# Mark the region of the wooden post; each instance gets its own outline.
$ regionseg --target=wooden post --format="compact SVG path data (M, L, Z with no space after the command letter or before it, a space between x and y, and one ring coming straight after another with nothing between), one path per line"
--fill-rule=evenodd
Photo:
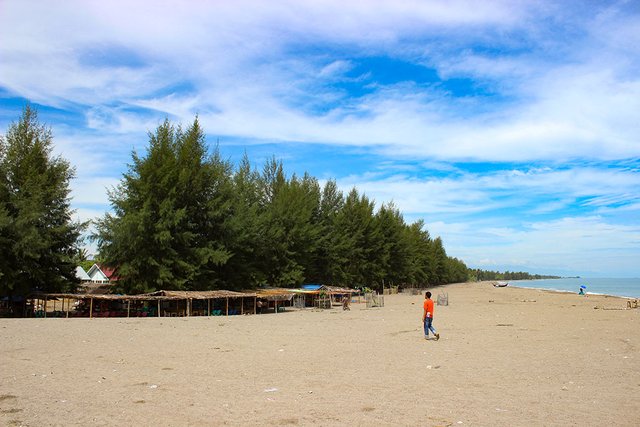
M275 313L279 313L278 312L277 296L276 299L274 301Z
M128 300L127 303L128 301L127 308L127 318L131 317L130 316L130 302L132 301Z
M157 317L160 317L160 301L158 298L158 305L157 303L158 309L158 313Z
M90 318L92 318L93 308L93 298L91 298L90 301Z
M254 315L257 314L257 296L255 296L254 299L254 313L253 313Z
M241 303L241 315L245 314L244 313L244 297L240 297Z
M70 304L70 298L69 300L68 298L67 303L66 318L70 317L69 316Z
M206 301L208 302L207 309L207 316L209 316L211 311L210 304L211 300L210 298Z
M228 316L229 308L229 299L230 298L226 297L226 304L225 315Z
M48 317L47 316L47 299L45 296L44 305L44 318Z
M190 315L191 310L192 298L191 300L190 298L186 300L186 316L189 317Z

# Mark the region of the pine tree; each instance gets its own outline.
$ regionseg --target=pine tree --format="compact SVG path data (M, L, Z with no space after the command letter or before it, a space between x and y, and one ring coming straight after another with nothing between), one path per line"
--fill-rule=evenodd
M317 220L318 228L318 235L316 239L316 248L312 266L310 266L307 281L330 284L341 284L345 282L344 268L347 264L347 260L339 257L348 241L347 237L336 232L336 219L344 204L344 197L334 180L330 180L325 183L321 194Z
M430 255L432 242L429 233L424 228L424 220L418 220L405 229L405 238L408 243L408 256L409 260L408 265L409 276L408 283L418 286L424 286L431 283L431 257Z
M433 268L432 273L433 283L438 285L447 283L447 266L448 258L444 246L440 237L437 237L432 244L432 250L431 254L433 262Z
M260 178L259 173L252 168L246 152L231 179L233 190L232 211L227 223L228 231L231 236L229 245L230 257L227 262L219 267L221 281L225 284L227 289L247 289L259 284L266 283L266 277L262 267L261 259L263 251L259 244L260 236Z
M307 175L300 179L294 175L289 181L284 174L282 164L273 159L266 163L261 177L262 199L262 210L260 220L259 246L262 250L262 269L265 273L268 285L278 286L293 286L301 284L307 275L307 269L313 265L313 257L315 253L319 231L317 220L320 196L319 186L316 180Z
M341 272L340 281L342 285L355 287L360 286L373 286L380 283L384 273L379 263L382 244L382 237L379 227L374 218L374 202L370 200L364 195L360 195L354 187L346 197L342 209L336 214L333 237L336 241L336 255L335 259Z
M186 131L175 127L167 120L151 135L146 158L133 153L133 161L119 186L109 194L115 214L108 214L97 222L97 232L94 237L98 242L100 252L106 263L115 268L121 279L118 285L126 292L146 292L161 289L173 289L186 290L215 288L219 286L219 268L226 263L231 255L227 247L229 239L226 223L231 213L232 203L231 166L221 160L217 150L211 157L207 157L204 136L197 119Z
M79 250L80 236L87 224L72 221L73 211L70 207L70 182L74 175L74 170L66 160L52 155L53 142L52 131L39 123L36 110L26 105L20 120L10 125L4 138L0 139L0 294L23 295L35 289L50 292L74 290L77 283L74 260Z
M409 242L406 238L405 232L406 226L402 215L392 202L382 205L376 216L382 237L382 244L381 265L385 271L385 282L396 285L406 283L410 280L409 265L410 261L409 256Z

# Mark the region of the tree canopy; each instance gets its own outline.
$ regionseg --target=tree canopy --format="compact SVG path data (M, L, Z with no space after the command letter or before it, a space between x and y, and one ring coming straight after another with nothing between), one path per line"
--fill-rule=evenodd
M165 289L191 290L244 289L262 286L296 286L304 282L324 283L351 287L416 286L438 285L469 280L514 280L558 277L516 272L501 272L467 268L462 260L448 256L441 239L431 237L423 220L407 224L394 202L383 203L377 210L375 201L353 188L345 195L333 179L322 183L308 174L287 176L281 161L270 157L259 171L250 163L247 154L236 166L221 157L218 147L211 150L206 143L204 133L197 118L185 129L166 120L150 135L145 155L133 152L131 161L118 186L108 191L112 211L96 221L96 230L92 237L98 244L100 262L114 268L119 278L118 287L121 292L136 293ZM5 135L0 137L0 295L24 295L35 290L47 292L72 291L77 284L74 268L86 259L81 236L88 224L73 221L69 186L75 171L68 161L52 154L53 140L51 130L38 122L37 111L27 105L18 121L10 125Z
M379 288L385 285L432 285L466 280L467 269L462 261L448 257L440 239L431 239L422 221L408 225L393 203L384 204L376 211L375 202L354 188L345 196L332 179L321 185L317 179L307 174L287 176L281 162L271 157L259 171L251 165L246 155L236 167L221 158L217 146L210 155L197 117L187 129L176 127L167 120L150 134L146 155L132 154L132 161L118 186L109 193L113 212L98 220L95 234L101 258L118 272L120 290L129 293L168 289L200 290L211 289L245 289L262 285L277 286L297 286L304 282L318 282L352 287L363 286Z

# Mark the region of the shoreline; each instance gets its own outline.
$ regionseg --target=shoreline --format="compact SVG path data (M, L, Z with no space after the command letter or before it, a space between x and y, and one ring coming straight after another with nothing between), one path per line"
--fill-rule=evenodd
M610 298L616 298L630 300L635 300L639 298L634 297L615 295L603 293L591 292L586 292L585 295L580 295L576 292L566 290L531 287L528 287L513 285L510 281L508 287L531 290L542 291L553 293L567 294L571 295L584 296L600 296Z
M546 290L550 291L572 293L577 294L577 292L570 290L565 289L549 288L529 286L518 286L519 282L525 282L525 280L520 280L516 281L509 281L509 286L518 287L526 289ZM526 280L526 282L530 282L543 281L547 282L555 280L567 280L565 279L579 280L584 283L588 283L589 280L637 280L635 279L626 279L606 278L600 279L578 278L563 278L559 279L536 279ZM629 299L633 300L640 299L640 289L637 291L639 296L618 295L605 292L597 292L589 291L585 293L588 295L599 295L618 298L622 298ZM640 287L640 279L636 279L638 280L638 284Z

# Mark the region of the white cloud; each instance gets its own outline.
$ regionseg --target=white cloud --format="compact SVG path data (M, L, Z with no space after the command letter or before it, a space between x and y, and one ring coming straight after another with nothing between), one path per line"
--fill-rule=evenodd
M511 160L591 158L611 159L639 156L640 79L626 73L630 60L623 61L625 37L638 38L635 21L610 7L594 19L580 22L549 4L532 2L377 2L364 4L333 1L301 4L297 2L215 2L198 2L185 9L180 2L106 2L66 2L62 4L7 2L1 23L3 43L0 84L25 97L49 105L62 106L71 102L94 106L87 112L89 126L117 133L148 131L149 120L136 120L136 114L111 106L115 103L151 108L185 122L201 112L203 123L218 133L247 138L376 146L388 153L442 159ZM344 95L325 87L319 92L313 83L317 76L338 78L354 64L350 60L330 57L328 52L306 57L288 53L288 48L307 43L348 45L376 54L403 55L422 45L427 53L435 52L429 61L444 77L468 76L490 79L495 90L513 100L482 108L484 99L456 99L445 92L408 85L383 88L357 100L344 101ZM586 36L566 43L574 54L558 64L557 58L544 56L535 47L546 44L544 18L551 15L584 27ZM496 26L507 33L514 32L526 35L522 47L534 49L524 54L483 55L458 47L491 42L508 47L512 40L494 35ZM109 62L132 56L141 66L113 65L94 61L104 56ZM343 99L325 113L304 107ZM592 41L599 41L597 58L608 57L606 64L589 58ZM185 82L194 89L185 95L179 88ZM487 111L468 117L476 106ZM447 43L437 43L444 34L452 40ZM551 45L557 49L562 43L555 39ZM450 31L462 27L468 32ZM39 13L26 13L37 7Z
M468 214L514 208L527 209L529 213L537 213L560 212L568 207L600 207L631 203L640 200L640 175L633 171L613 169L606 170L589 167L576 167L566 170L543 169L494 171L476 174L458 174L442 178L413 178L403 175L381 176L383 175L349 176L338 180L340 186L344 189L355 187L379 203L394 200L400 209L407 214L423 214L427 215L461 213Z
M319 74L322 77L330 77L339 76L353 68L353 64L349 61L341 60L336 60L322 68Z
M71 186L74 205L84 206L85 205L96 205L109 206L109 201L107 195L107 190L114 188L120 183L120 179L115 177L100 177L96 178L82 178L72 181ZM103 212L107 210L106 209L101 211Z
M618 225L610 223L599 217L566 217L555 220L530 224L524 229L500 229L484 228L481 222L477 224L471 223L460 224L434 223L432 233L441 235L449 254L463 259L470 266L492 269L523 269L542 274L556 274L560 272L572 271L580 275L612 275L616 277L631 277L637 274L636 260L640 258L640 227Z

